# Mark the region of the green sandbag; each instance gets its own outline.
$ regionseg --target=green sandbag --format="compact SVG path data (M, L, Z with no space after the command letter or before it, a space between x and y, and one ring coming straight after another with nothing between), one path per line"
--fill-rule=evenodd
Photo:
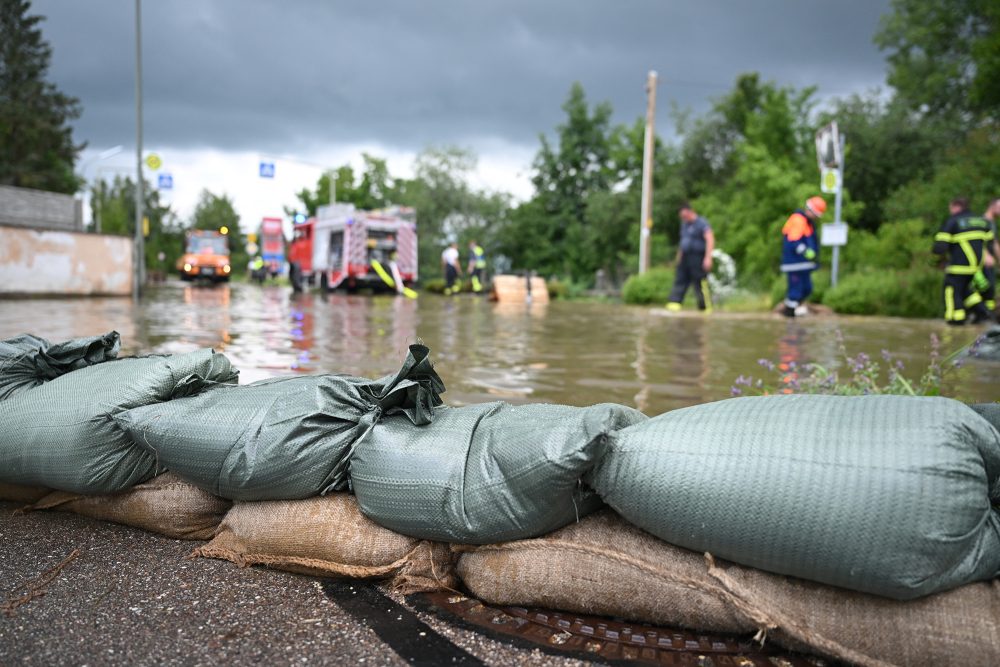
M435 410L433 423L418 429L399 418L382 420L357 446L351 458L351 480L362 512L384 527L418 538L464 543L489 543L533 537L567 525L603 505L599 498L579 481L603 453L608 433L648 419L641 412L621 406L608 404L582 408L553 405L512 406L501 402Z
M116 414L133 407L166 401L195 393L215 384L236 381L237 374L226 357L207 349L191 353L166 357L124 358L83 368L0 402L0 482L34 485L83 494L106 494L124 490L163 471L152 453L136 445L114 419Z
M605 501L628 520L669 543L765 570L902 600L911 599L1000 575L1000 433L974 411L958 401L937 397L792 395L733 399L673 411L617 433L589 481Z
M161 464L181 478L219 496L235 500L301 499L348 487L348 455L353 445L384 415L400 414L412 429L428 422L445 386L431 367L426 346L412 346L401 371L376 381L348 376L326 375L277 378L242 386L220 386L194 397L136 408L119 414L116 419L135 441L141 443Z
M0 401L54 379L68 372L116 358L120 348L120 335L113 331L102 335L74 339L53 345L47 340L28 334L0 341Z
M1000 402L984 403L970 405L970 407L990 423L1000 432Z

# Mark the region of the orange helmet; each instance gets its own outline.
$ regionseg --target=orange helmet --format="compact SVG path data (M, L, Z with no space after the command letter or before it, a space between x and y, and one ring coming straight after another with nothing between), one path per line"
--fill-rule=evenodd
M821 197L815 196L809 198L806 202L806 206L807 210L813 213L817 217L823 216L827 208L827 202Z
M807 210L818 218L826 212L826 200L821 197L811 197L806 200L806 210Z

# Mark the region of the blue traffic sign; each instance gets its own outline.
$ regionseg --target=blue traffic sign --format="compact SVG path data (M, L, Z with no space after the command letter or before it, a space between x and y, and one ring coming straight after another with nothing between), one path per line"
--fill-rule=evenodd
M173 188L173 181L171 173L159 173L158 176L158 188L162 190L168 190Z
M259 165L259 174L261 178L274 178L275 174L275 166L274 162L269 162L261 161Z

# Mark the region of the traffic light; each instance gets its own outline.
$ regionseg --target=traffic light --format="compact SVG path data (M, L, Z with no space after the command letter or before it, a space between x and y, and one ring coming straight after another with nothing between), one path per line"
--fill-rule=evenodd
M228 235L229 231L229 230L228 226L221 226L219 230L222 235Z

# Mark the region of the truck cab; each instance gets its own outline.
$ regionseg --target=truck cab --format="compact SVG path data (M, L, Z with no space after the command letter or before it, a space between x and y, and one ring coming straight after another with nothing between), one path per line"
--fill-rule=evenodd
M178 260L176 266L182 280L190 281L197 280L208 280L214 282L228 282L231 274L230 253L228 241L228 236L217 231L201 230L189 230L185 236L185 252Z

